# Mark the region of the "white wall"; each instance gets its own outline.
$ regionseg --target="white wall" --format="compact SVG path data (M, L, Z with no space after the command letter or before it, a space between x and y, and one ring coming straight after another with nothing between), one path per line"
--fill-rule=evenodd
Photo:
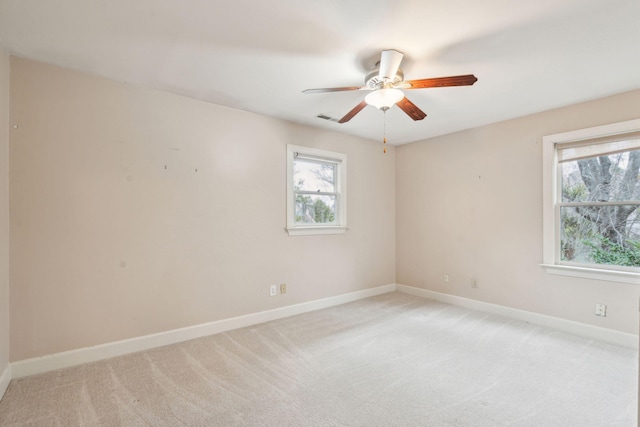
M370 141L311 128L153 90L136 87L19 58L11 58L11 122L20 125L11 135L11 361L19 360L179 328L393 283L395 279L394 149L384 155L380 146ZM349 229L345 235L289 237L285 231L286 143L292 143L347 153L348 161ZM286 295L269 298L269 285L287 283Z
M9 55L0 47L0 398L9 380L9 273L9 173L8 169L9 163Z
M549 275L539 265L542 261L542 154L541 139L545 135L632 119L640 117L640 90L627 93L398 147L396 151L396 255L398 283L548 315L629 333L638 333L638 302L640 286ZM607 317L595 317L594 303L608 304ZM478 289L470 287L473 279L478 280ZM445 274L449 274L449 284L443 280Z

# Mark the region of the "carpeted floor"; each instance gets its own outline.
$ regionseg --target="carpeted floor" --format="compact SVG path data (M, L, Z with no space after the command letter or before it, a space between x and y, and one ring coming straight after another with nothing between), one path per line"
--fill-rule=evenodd
M636 426L638 351L585 339L526 323L398 293L390 294L179 344L12 381L0 405L0 426L393 426Z

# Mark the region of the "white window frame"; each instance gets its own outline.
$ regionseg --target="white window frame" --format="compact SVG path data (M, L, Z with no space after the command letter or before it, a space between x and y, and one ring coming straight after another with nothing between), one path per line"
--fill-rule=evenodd
M290 144L287 144L287 223L286 230L290 236L309 235L344 234L347 228L347 155L342 153ZM321 162L327 162L336 164L336 190L337 194L335 222L331 224L321 225L322 224L303 225L295 223L295 208L294 177L294 160L296 156L300 156Z
M604 266L600 268L584 267L572 265L565 265L561 263L559 249L560 229L558 209L556 205L558 194L557 147L565 144L636 132L640 131L640 119L627 121L551 135L543 136L543 262L541 266L545 268L548 273L568 276L634 284L640 284L640 272L609 269Z

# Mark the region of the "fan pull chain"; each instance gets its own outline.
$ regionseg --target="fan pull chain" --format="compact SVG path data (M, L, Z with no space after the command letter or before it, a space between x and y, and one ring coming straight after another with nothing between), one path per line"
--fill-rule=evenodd
M383 153L385 153L385 155L387 151L386 144L386 110L383 111L384 116L383 123Z

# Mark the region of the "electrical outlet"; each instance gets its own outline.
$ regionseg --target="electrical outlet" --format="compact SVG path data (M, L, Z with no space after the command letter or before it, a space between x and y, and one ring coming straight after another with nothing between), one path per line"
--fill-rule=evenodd
M270 287L270 291L269 295L272 297L277 295L277 286L275 285L271 285Z
M446 274L444 276L444 282L449 283L449 276L450 275Z
M285 294L286 292L286 284L282 283L284 284L280 284L280 292L281 294Z
M604 304L595 304L595 315L597 316L606 317L606 310L607 306Z

